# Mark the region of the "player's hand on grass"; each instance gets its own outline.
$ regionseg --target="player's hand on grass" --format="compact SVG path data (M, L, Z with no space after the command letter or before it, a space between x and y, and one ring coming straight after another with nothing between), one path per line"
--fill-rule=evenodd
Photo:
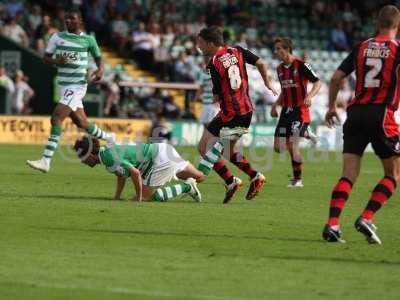
M332 108L334 109L329 109L325 116L325 120L326 124L327 127L332 128L341 123L339 116L336 110L336 108Z
M100 68L98 69L92 73L91 78L91 82L96 82L102 79L104 71L104 70Z

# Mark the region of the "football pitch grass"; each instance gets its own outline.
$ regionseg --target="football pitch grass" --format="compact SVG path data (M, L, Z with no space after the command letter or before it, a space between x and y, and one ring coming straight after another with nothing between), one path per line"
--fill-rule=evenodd
M326 220L331 189L340 175L341 164L332 153L328 161L305 162L304 189L286 189L290 172L289 160L283 161L275 155L272 170L265 171L267 182L265 190L253 201L243 200L249 184L246 177L232 168L246 183L229 205L221 205L225 190L214 173L200 188L203 194L203 203L194 203L191 198L181 198L165 203L134 203L127 201L133 193L133 187L128 182L124 194L125 201L115 201L111 198L114 192L115 179L100 166L91 169L79 163L64 161L57 152L50 174L40 174L25 166L25 160L39 158L43 147L0 145L0 298L9 300L18 299L201 299L217 300L254 299L398 299L400 294L400 199L396 193L375 219L383 245L368 245L365 240L353 227L354 221L366 204L371 190L382 176L379 161L371 154L365 155L361 177L353 190L342 219L342 227L347 244L331 244L321 241L321 230ZM195 148L179 148L180 153L189 153L195 158Z

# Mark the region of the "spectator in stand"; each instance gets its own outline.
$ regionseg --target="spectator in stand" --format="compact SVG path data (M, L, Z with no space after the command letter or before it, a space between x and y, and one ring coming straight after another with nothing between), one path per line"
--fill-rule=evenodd
M224 12L225 17L228 22L229 25L235 22L236 20L241 18L242 16L243 18L243 12L240 6L237 2L237 0L227 0L227 3L223 10Z
M247 40L247 36L246 33L243 32L239 34L239 38L238 39L237 45L243 48L248 48Z
M16 42L25 46L28 46L29 42L29 39L24 29L18 24L17 25L16 17L11 17L6 21L6 25L0 30L2 34Z
M5 5L7 14L10 18L15 18L18 12L24 12L24 6L23 1L17 0L8 0L8 3Z
M148 118L147 114L141 105L140 105L133 89L129 89L128 93L126 109L126 113L129 118Z
M342 22L338 22L336 26L332 31L331 34L329 50L343 51L347 51L349 48L348 40L346 34L343 29L343 24Z
M277 33L276 23L275 21L271 21L267 23L266 30L265 34L263 35L261 39L261 43L266 46L272 51L274 51L274 41L277 36L278 36Z
M58 8L57 10L56 17L54 21L54 25L56 29L57 28L58 31L65 31L66 29L65 25L65 21L66 13L64 8Z
M167 91L163 91L162 90L161 95L163 102L163 109L162 113L165 118L172 119L176 119L180 117L181 113L180 109L175 103L173 98L169 95Z
M180 52L177 60L174 66L174 72L175 76L174 77L176 81L185 82L193 82L194 80L194 75L192 71L192 67L189 61L188 62L188 57L185 51L181 51L183 52Z
M161 46L161 42L160 25L157 23L152 23L150 27L150 38L153 50Z
M175 39L175 35L173 26L171 24L167 24L166 28L165 26L165 31L163 34L164 42L164 46L167 48L171 48L173 44Z
M153 43L151 35L147 30L146 32L146 26L144 22L140 22L137 30L133 32L132 36L133 48L133 57L142 69L151 70L153 65Z
M27 18L28 20L29 27L29 31L32 33L34 33L42 21L42 11L40 6L36 5L34 5L31 9L31 10Z
M111 34L112 42L116 43L117 47L115 47L118 51L120 54L124 54L125 49L127 44L129 40L129 28L128 23L124 20L122 15L121 14L117 14L115 19L111 22Z
M44 15L43 15L41 24L37 27L37 29L35 33L36 44L36 48L40 53L44 54L45 46L46 48L47 43L52 35L57 32L58 32L57 28L56 28L52 25L52 21L50 16L46 14Z
M96 38L101 39L106 38L106 21L107 23L106 16L106 7L108 0L87 0L84 5L85 19L87 28L89 32L95 32Z
M15 86L13 81L12 80L7 74L7 72L5 68L4 67L0 67L0 87L4 88L8 93L9 94L13 94L15 90Z
M31 112L29 103L31 99L35 94L33 90L28 83L28 79L21 70L16 71L15 84L15 89L12 95L11 109L13 114L30 114Z
M163 35L161 38L161 42L160 47L156 48L154 52L155 67L159 72L159 77L161 81L169 80L169 64L170 58L169 49L165 44L165 38Z
M254 47L258 45L259 44L258 39L258 34L257 23L256 18L253 17L249 22L249 24L247 27L245 32L247 36L247 40L250 47Z
M120 95L121 91L119 86L119 82L122 80L118 74L115 74L112 79L107 81L106 83L107 93L106 100L106 104L104 108L104 115L107 117L118 117L119 113L119 109Z

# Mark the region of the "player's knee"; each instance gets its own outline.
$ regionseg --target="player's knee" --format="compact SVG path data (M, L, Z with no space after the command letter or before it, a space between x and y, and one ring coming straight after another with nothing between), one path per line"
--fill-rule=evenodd
M62 124L62 120L60 116L56 114L53 114L50 119L51 125L54 126L61 126Z
M204 156L206 151L205 152L205 148L204 143L200 142L198 146L198 150L201 156Z
M80 119L76 119L75 122L74 122L77 127L81 129L87 129L89 125L88 121L86 120Z
M197 177L198 178L195 178L197 183L201 183L201 182L205 181L206 177L206 175L201 172L200 173Z
M342 175L346 178L350 180L353 184L355 183L357 179L359 174L358 173L356 170L345 170Z

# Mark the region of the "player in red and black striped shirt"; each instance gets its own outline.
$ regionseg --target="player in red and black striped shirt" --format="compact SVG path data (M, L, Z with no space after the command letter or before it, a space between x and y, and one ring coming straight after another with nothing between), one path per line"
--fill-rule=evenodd
M384 171L384 176L376 186L366 207L362 214L356 221L355 226L357 230L366 236L368 243L382 243L376 233L376 228L372 221L375 214L387 201L394 192L399 179L400 165L400 150L399 127L394 118L394 112L398 109L400 93L399 88L400 45L396 39L400 18L400 11L394 6L388 5L381 9L378 16L378 35L363 42L350 53L332 77L329 93L329 109L326 115L328 126L333 126L338 118L335 104L340 82L354 71L356 72L356 87L355 96L347 108L347 118L343 128L343 168L342 177L334 188L330 204L329 218L323 232L323 238L328 241L342 241L339 225L339 218L360 171L362 155L367 145L371 143L375 153L381 160Z
M293 55L293 42L288 38L277 38L275 41L275 53L282 62L277 68L278 77L281 85L281 93L276 103L272 106L271 115L276 118L278 114L276 107L278 105L282 106L282 109L275 133L274 146L275 151L279 153L287 149L290 154L292 162L293 176L289 183L288 187L303 187L302 178L301 176L303 167L301 154L299 148L299 137L308 137L308 127L311 120L309 108L313 98L319 91L321 84L317 76L308 63L306 63ZM312 88L309 92L307 88L310 81L312 84Z
M247 132L251 122L253 110L253 106L249 94L249 86L248 77L246 69L246 62L257 67L267 87L276 93L271 84L264 61L248 50L238 46L234 47L224 45L222 31L217 27L210 27L202 29L198 37L198 46L204 55L211 57L208 67L210 72L213 84L213 92L215 100L220 104L220 111L216 117L209 123L205 129L199 145L199 150L204 159L209 145L213 143L221 138L229 140L229 146L225 151L224 156L226 157L241 170L249 175L251 182L249 190L246 197L249 200L255 197L262 188L265 182L265 177L259 172L253 169L250 164L241 153L235 151L235 145L241 136ZM225 180L226 186L226 192L224 203L229 202L233 195L241 187L241 180L233 176L231 172L227 169L223 160L220 160L213 165L213 169Z

